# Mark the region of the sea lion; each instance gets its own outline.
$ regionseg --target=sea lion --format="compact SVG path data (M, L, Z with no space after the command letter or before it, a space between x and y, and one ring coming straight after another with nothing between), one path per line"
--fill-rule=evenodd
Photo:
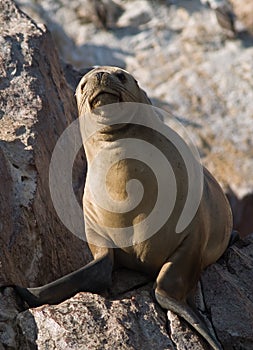
M123 122L103 125L103 120L107 120L108 115L101 115L100 107L115 104L115 108L126 102L147 105L151 105L149 98L130 74L121 68L105 66L93 69L82 78L76 90L76 95L79 115L84 117L81 128L88 165L87 181L83 201L87 240L94 258L92 262L76 271L44 286L36 288L15 287L31 307L47 303L51 304L60 302L80 291L100 292L110 286L112 271L115 266L122 266L143 272L155 280L154 288L155 298L161 306L174 312L185 319L203 336L213 349L221 349L218 341L214 339L199 315L189 306L188 301L190 295L196 285L202 270L220 257L227 248L232 230L232 216L229 204L220 186L207 170L203 168L203 190L195 215L181 233L176 232L176 227L185 204L188 191L188 175L184 160L172 142L157 131L140 124ZM111 212L96 204L89 184L105 172L106 165L115 154L124 154L124 146L118 141L122 139L138 139L145 144L150 143L162 151L174 171L177 190L174 207L166 222L152 235L145 239L145 233L137 230L138 224L147 218L156 202L156 197L159 191L155 174L144 162L128 157L123 158L112 166L106 177L106 189L114 200L124 202L128 196L126 185L132 179L137 179L142 183L144 191L143 199L135 207L125 213ZM116 227L132 227L132 245L126 244L119 245L114 232ZM85 130L89 129L88 116L96 123L97 119L102 126L86 139ZM90 171L100 150L105 150L105 156L94 172ZM161 173L165 191L171 180L166 172ZM152 111L145 118L158 118ZM198 161L192 156L190 163L194 164ZM138 239L143 233L143 239Z

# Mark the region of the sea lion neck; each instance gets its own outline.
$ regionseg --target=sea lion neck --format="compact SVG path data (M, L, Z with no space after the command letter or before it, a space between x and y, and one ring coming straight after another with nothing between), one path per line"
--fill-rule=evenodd
M115 124L110 126L106 126L95 133L89 138L84 143L84 147L88 163L92 162L97 153L103 149L107 149L109 153L116 145L117 141L132 136L137 125L131 124L121 124Z

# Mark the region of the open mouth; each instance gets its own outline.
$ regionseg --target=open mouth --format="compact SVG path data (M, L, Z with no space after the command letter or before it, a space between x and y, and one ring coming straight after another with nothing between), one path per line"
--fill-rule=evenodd
M116 103L121 102L121 98L119 94L114 93L110 92L102 91L94 96L90 101L91 110L92 109L94 109L104 105Z

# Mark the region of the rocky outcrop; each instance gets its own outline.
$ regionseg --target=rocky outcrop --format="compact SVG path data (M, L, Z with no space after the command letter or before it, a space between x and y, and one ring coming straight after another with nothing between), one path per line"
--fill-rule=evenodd
M157 305L152 296L152 284L148 284L144 277L124 270L114 274L114 287L105 295L101 296L89 293L79 293L74 297L56 306L45 306L24 311L24 306L10 288L5 290L0 299L0 308L1 330L0 340L7 349L44 349L48 348L60 350L95 349L167 349L208 350L202 338L190 328L187 323L171 312L166 313ZM252 328L253 324L253 288L252 284L253 258L253 235L229 248L223 257L204 272L196 296L196 303L211 330L214 331L223 346L224 350L240 349L251 350L253 346Z
M221 341L224 349L251 349L253 345L252 341L253 311L253 287L252 283L253 273L253 234L242 241L237 242L234 246L230 247L222 258L215 264L209 267L204 273L202 279L202 287L206 308L211 318L216 334Z
M0 194L1 236L0 234L1 250L0 264L1 268L0 285L10 284L33 285L43 284L78 267L87 260L88 254L84 243L67 230L58 217L51 201L49 185L49 165L53 149L59 137L66 127L77 115L75 102L72 90L67 85L50 35L44 26L39 27L16 7L13 2L9 0L1 3L0 19L1 31L1 53L0 64L1 74L0 87L1 91L0 100L1 117L0 122L0 171L1 175ZM75 187L79 178L85 171L85 163L80 154L78 161L79 173L75 175L76 180Z
M165 315L151 299L148 291L142 291L137 293L131 293L119 300L110 301L100 296L87 293L81 293L67 301L57 306L51 307L46 306L19 314L17 321L20 331L20 335L24 337L24 343L33 345L37 344L39 349L44 349L47 345L51 350L77 349L141 349L145 348L150 349L174 349L166 330L166 322Z
M72 69L71 65L60 63L50 34L43 25L38 25L19 10L11 0L0 1L1 54L0 59L0 216L1 271L0 285L17 284L32 286L45 283L79 267L91 259L85 243L67 230L58 217L51 200L48 178L49 164L54 147L61 134L77 115L73 91L86 66L97 64L119 65L125 67L137 77L156 105L174 111L178 120L190 132L199 148L203 161L227 190L235 216L235 226L245 234L253 231L252 212L253 200L252 163L252 41L247 35L232 41L225 37L211 12L201 7L199 1L180 2L168 7L161 1L153 7L153 2L143 1L137 6L137 1L123 2L124 12L110 31L100 30L92 23L82 23L79 6L79 20L76 16L79 2L62 1L72 11L63 14L59 1L50 7L47 0L33 3L33 11L40 7L41 18L56 30L55 40L61 47L60 51L63 58L76 64L78 70ZM128 271L118 271L114 276L113 289L100 296L87 293L80 293L60 305L28 309L11 288L2 288L0 292L0 349L144 349L206 349L206 344L187 324L172 313L163 311L152 298L152 287L143 276L133 274ZM252 295L253 237L249 236L231 247L221 259L204 272L197 291L196 302L209 326L217 335L225 350L239 349L252 350L253 304ZM85 172L84 154L80 151L76 160L73 175L73 187L80 202Z

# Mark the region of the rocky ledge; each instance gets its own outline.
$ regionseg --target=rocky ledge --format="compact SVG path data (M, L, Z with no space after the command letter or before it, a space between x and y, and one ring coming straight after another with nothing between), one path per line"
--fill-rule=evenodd
M0 58L0 176L1 251L0 260L1 271L0 280L0 349L195 349L206 349L204 342L186 323L170 312L166 313L153 300L152 287L143 276L126 271L115 271L113 289L100 296L89 293L80 293L59 305L28 309L11 288L3 286L14 284L33 286L46 283L81 266L90 260L90 254L85 243L67 230L60 220L51 201L48 176L49 164L54 147L61 134L77 115L76 106L73 92L82 72L73 69L69 64L61 63L50 34L44 25L38 25L26 15L10 0L0 2L1 53ZM194 1L191 11L185 7L170 6L160 3L154 7L144 0L138 10L129 12L133 2L124 1L116 22L116 30L95 29L94 23L84 25L87 31L85 35L95 31L101 38L112 37L126 47L127 34L136 50L136 58L132 56L130 47L121 58L121 63L137 77L156 105L174 109L180 121L194 132L204 162L219 180L227 191L235 214L235 226L241 228L244 236L253 230L251 211L252 207L252 148L252 42L249 36L239 38L232 41L225 39L221 30L216 25L210 11L199 9ZM225 349L253 349L253 343L253 252L253 236L249 235L230 247L219 261L208 268L203 274L196 293L196 304ZM81 198L85 176L85 157L81 149L76 159L73 174L73 185L77 198ZM91 56L102 49L111 59L112 65L120 62L113 59L115 52L110 56L110 47L93 47L84 45L81 49L90 53L91 60L83 63L79 70L90 64L103 64L103 56ZM157 45L157 38L167 45L163 50ZM123 32L127 27L130 34Z

